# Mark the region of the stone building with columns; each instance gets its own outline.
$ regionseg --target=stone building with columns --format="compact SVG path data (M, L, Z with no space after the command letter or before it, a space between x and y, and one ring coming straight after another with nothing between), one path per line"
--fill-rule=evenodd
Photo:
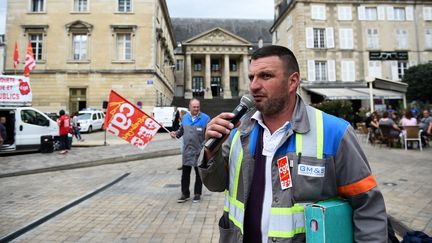
M113 1L97 0L86 1L76 0L60 0L56 1L40 0L8 0L6 28L6 57L5 74L15 74L13 63L14 43L17 42L20 55L20 63L17 69L17 75L23 74L25 51L30 40L36 60L36 69L29 74L33 93L33 106L45 112L58 112L61 108L70 113L86 108L102 109L102 104L107 100L111 88L147 112L151 112L154 106L171 105L175 90L174 77L174 50L176 46L170 18L165 0L117 0Z
M174 18L172 20L174 33L176 37L177 45L175 52L176 65L175 66L176 87L175 96L190 99L194 97L206 99L235 99L246 93L248 89L248 72L249 56L251 52L258 47L271 43L271 36L269 32L272 20L264 20L226 19L196 19Z

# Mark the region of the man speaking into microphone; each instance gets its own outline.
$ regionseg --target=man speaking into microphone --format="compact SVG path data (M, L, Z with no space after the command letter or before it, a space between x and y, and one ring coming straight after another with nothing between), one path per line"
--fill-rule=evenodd
M346 198L353 211L352 221L355 242L387 242L387 217L383 197L372 174L368 163L355 135L354 129L346 121L323 112L305 104L300 96L296 94L300 81L299 66L293 53L285 47L272 45L260 48L252 54L249 69L249 90L255 102L255 107L250 109L237 123L239 115L234 113L221 113L209 122L205 134L206 142L198 160L202 181L210 191L225 191L225 203L223 215L219 221L220 231L220 242L305 242L304 204L339 197Z

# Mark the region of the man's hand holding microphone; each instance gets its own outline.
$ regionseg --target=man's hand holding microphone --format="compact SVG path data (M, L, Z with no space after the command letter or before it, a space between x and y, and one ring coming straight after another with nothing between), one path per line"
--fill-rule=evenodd
M215 153L226 139L233 128L240 126L240 119L247 111L255 106L255 101L251 95L244 95L241 99L239 105L231 113L227 112L222 113L217 116L211 120L208 124L206 128L205 137L205 158L207 161L212 158Z

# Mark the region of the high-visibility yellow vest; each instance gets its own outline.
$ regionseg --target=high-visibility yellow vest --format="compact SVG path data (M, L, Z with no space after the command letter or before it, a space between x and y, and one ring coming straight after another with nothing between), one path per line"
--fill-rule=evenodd
M229 157L229 187L226 191L224 211L228 213L229 218L234 225L239 228L243 235L244 221L245 203L238 198L239 190L244 190L243 185L243 181L239 179L243 160L243 148L240 139L240 132L237 130L232 139ZM270 217L268 233L268 237L291 238L295 235L301 233L305 233L304 204L295 204L291 207L271 207L270 212ZM306 107L311 128L307 134L302 134L296 133L296 154L302 153L302 155L322 159L323 155L323 125L322 112L311 107ZM249 139L257 139L252 137Z

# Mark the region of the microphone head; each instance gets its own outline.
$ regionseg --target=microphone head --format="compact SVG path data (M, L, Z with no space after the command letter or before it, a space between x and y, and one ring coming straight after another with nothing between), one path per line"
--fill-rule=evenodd
M250 109L254 107L255 107L255 101L252 95L248 94L244 95L243 95L240 101L240 105L241 104L248 108L246 109Z

